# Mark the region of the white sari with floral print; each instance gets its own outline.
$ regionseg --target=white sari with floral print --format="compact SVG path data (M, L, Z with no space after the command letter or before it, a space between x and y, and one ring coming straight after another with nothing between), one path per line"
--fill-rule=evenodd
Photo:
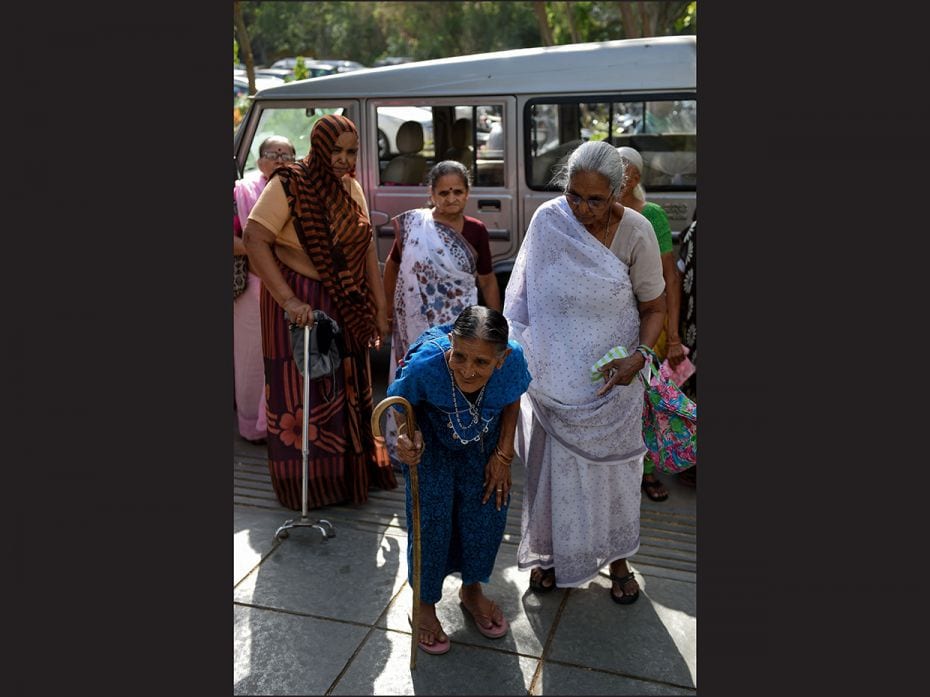
M433 219L431 209L415 209L404 212L392 220L401 249L401 258L393 301L393 328L388 383L393 381L398 361L404 356L409 346L425 331L434 326L453 322L464 308L477 303L477 252L463 236L450 227ZM385 438L389 454L395 461L396 427L392 409L385 425Z

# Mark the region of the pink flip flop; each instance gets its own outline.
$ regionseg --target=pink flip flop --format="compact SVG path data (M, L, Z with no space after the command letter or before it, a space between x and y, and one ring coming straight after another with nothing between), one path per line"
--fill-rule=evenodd
M460 597L460 605L473 620L476 627L481 634L488 638L495 639L503 636L509 631L509 624L506 618L502 616L501 625L495 625L492 620L492 627L483 627L473 613L469 610Z
M432 646L421 641L417 642L419 648L428 654L439 655L443 654L449 651L451 647L451 640L447 637L445 641L436 640ZM413 630L412 620L408 614L408 622Z

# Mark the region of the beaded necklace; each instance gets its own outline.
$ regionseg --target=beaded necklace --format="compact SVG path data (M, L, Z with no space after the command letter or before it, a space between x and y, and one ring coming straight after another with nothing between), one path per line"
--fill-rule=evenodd
M453 372L444 355L444 362L450 375L453 410L453 416L449 418L446 425L452 432L452 438L459 441L463 444L479 441L489 429L489 425L492 419L484 419L480 414L480 406L487 384L483 385L473 405L455 383ZM468 406L468 411L471 419L469 424L463 424L459 416L456 392L460 393ZM484 422L483 427L473 438L467 439L454 427L453 418L464 433L466 429L478 427Z

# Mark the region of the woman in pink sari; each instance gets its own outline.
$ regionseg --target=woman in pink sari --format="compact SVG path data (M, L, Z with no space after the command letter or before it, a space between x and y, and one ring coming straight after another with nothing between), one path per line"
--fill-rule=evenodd
M234 363L235 401L239 433L245 439L257 445L265 442L267 425L265 404L264 375L259 304L261 279L250 270L245 291L234 300ZM241 237L249 214L275 168L281 163L294 161L296 152L292 143L286 137L272 136L263 141L259 147L258 176L252 175L237 181L234 186L234 200L235 204L233 250L233 255L246 255L246 249Z

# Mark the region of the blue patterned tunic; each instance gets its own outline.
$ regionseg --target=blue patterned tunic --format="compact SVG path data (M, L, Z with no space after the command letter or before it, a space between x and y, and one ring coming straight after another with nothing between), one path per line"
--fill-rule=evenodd
M510 352L501 368L495 369L486 386L480 406L478 424L471 426L470 404L459 391L455 393L459 419L453 414L453 384L444 356L451 344L448 336L453 324L445 324L427 330L410 347L393 383L388 387L387 396L403 396L413 405L418 429L422 432L425 446L419 467L421 551L421 600L432 605L440 600L443 580L450 573L459 572L465 585L489 580L504 530L509 500L497 511L494 496L482 505L485 467L498 441L502 410L526 391L531 380L521 346L515 341L509 341ZM413 519L408 467L404 464L407 520ZM408 536L408 581L412 584L412 536ZM463 444L480 433L484 434L479 440ZM451 419L455 430L448 428Z

